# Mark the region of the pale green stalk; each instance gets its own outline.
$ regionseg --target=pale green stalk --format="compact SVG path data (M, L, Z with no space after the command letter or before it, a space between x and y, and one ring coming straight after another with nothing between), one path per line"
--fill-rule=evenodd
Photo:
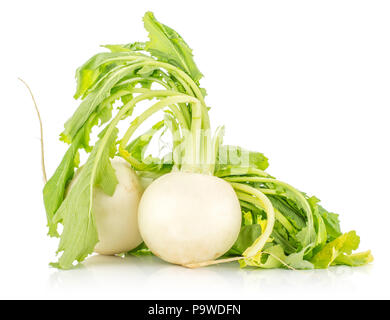
M267 214L267 222L266 227L263 233L257 238L253 244L244 251L243 256L247 258L250 258L260 253L267 241L271 236L275 221L275 214L274 209L269 199L261 192L255 188L247 185L233 182L231 182L232 187L236 190L247 193L257 198L258 202Z
M241 177L226 177L225 180L232 182L251 182L270 183L274 184L279 185L292 192L299 201L303 208L306 213L308 224L308 229L314 231L314 226L313 215L312 211L308 202L302 193L290 185L281 181L272 178L254 177L249 177L243 176ZM311 238L306 240L310 243L310 247L315 243L315 239L312 239L313 232L309 232L307 236Z
M290 233L295 233L296 231L292 224L276 209L274 207L275 215L275 219L281 223ZM259 199L252 196L246 193L238 192L237 191L237 195L239 199L249 203L251 203L258 207L263 208L263 204L259 201ZM256 189L261 192L263 193L268 189L263 189L257 188Z
M161 95L165 94L165 95L169 97L162 100L156 103L145 111L139 116L133 120L130 126L123 137L120 143L120 147L124 149L129 140L138 127L147 119L152 115L165 107L169 106L172 108L172 112L174 113L181 125L185 127L185 122L181 114L180 118L180 110L174 106L177 103L193 103L195 104L199 102L196 98L175 92L161 91ZM155 95L156 91L153 92Z

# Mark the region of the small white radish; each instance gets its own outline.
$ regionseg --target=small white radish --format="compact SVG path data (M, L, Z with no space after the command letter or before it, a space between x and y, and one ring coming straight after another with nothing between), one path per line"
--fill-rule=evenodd
M138 222L137 215L139 202L142 195L143 189L137 175L127 162L120 157L116 157L110 161L116 173L118 181L114 194L110 196L106 194L99 188L95 186L93 194L92 211L95 216L99 241L93 250L97 253L107 255L112 255L130 251L142 243L142 239L138 227ZM67 188L69 191L78 176L77 173Z
M228 251L234 243L238 236L241 224L241 213L240 204L236 195L230 184L223 180L214 176L205 174L181 172L172 172L157 179L147 188L142 197L139 206L139 227L143 240L152 252L164 260L175 264L186 265L216 259Z

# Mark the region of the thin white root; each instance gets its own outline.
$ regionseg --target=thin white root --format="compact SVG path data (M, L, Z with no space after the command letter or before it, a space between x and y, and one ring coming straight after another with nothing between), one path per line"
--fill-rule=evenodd
M286 263L278 257L275 255L269 252L265 251L264 251L261 253L267 254L271 256L275 259L279 261L281 263L286 267L291 270L292 270L296 271L297 270Z
M183 266L187 268L194 269L202 267L224 263L238 261L249 257L240 256L240 257L229 258L225 259L207 261L199 263L183 265ZM275 255L271 253L266 251L262 251L263 254L267 254L271 256L275 259L279 261L281 263L287 268L291 270L295 271L296 269L292 267Z
M244 257L235 257L233 258L229 258L225 259L215 260L206 261L198 263L190 264L183 265L184 267L192 269L209 266L209 265L213 265L218 264L232 262L244 259Z
M45 166L44 145L43 136L43 126L40 114L36 101L32 92L32 91L29 86L23 79L19 78L18 79L25 85L29 92L33 101L36 112L38 117L40 128L40 132L41 152L41 162L43 177L44 182L46 185L47 179L47 178Z

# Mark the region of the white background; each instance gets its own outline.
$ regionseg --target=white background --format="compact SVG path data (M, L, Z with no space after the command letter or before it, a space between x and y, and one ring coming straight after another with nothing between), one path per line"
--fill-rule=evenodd
M389 286L390 189L389 113L390 103L390 1L384 1L152 1L14 1L0 2L1 58L0 80L1 96L0 139L1 143L0 260L0 298L288 298L390 298ZM152 10L158 19L176 29L193 48L196 62L205 76L201 83L208 91L207 103L212 106L211 117L215 124L226 124L226 142L264 152L270 159L269 173L321 199L324 207L341 214L343 231L356 230L361 237L361 250L372 249L376 261L372 265L354 269L341 267L328 270L294 272L283 270L240 270L236 264L189 271L154 259L93 257L86 262L84 268L65 272L47 267L54 260L57 241L46 237L45 215L42 199L42 177L40 169L39 127L28 92L16 78L21 77L29 83L34 92L44 120L47 168L49 174L53 173L66 148L57 138L65 121L79 104L72 98L75 88L74 73L76 68L92 55L101 50L100 44L129 42L147 39L141 19L146 10Z

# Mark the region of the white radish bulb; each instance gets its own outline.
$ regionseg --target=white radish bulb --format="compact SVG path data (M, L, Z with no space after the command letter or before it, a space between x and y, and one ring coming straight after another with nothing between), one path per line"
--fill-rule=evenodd
M107 255L112 255L130 251L142 243L142 239L138 227L138 219L137 215L139 202L142 195L143 189L135 172L126 161L119 157L115 157L111 162L113 168L114 168L118 182L114 194L110 196L106 194L99 188L95 187L93 193L92 211L95 217L99 241L93 250L97 253ZM77 174L68 187L71 188L78 175Z
M145 191L140 202L138 215L140 232L145 243L152 252L164 260L175 264L186 265L216 259L228 251L237 239L241 224L241 211L239 202L233 188L224 180L213 176L194 173L175 172L163 176L153 182Z

